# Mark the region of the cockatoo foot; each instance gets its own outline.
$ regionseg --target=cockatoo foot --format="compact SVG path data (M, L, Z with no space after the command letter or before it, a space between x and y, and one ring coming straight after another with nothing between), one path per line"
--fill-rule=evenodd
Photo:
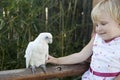
M46 66L47 65L43 64L41 65L40 66L40 67L45 74L47 72L46 67Z
M36 70L35 67L36 66L30 66L32 73L34 74Z

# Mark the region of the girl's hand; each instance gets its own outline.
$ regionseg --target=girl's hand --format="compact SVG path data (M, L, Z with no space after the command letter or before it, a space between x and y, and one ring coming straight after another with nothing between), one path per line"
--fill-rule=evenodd
M54 57L49 55L48 58L48 60L46 60L46 63L58 64L58 59Z
M120 80L120 74L114 79L115 80Z

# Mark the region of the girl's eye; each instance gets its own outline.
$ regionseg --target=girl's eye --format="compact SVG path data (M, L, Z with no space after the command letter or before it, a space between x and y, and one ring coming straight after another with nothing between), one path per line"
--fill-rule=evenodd
M107 23L106 22L102 22L101 25L106 25Z

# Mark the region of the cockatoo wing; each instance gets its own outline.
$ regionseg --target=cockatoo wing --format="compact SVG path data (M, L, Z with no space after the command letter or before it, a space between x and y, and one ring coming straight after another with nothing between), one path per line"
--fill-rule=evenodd
M30 64L31 55L32 55L33 42L29 42L28 46L27 47L25 52L26 64L26 68L28 68Z
M42 43L42 42L38 45L37 43L36 47L37 45L35 54L39 56L36 56L36 59L38 59L38 60L39 65L44 64L45 64L45 60L49 59L48 58L48 44ZM37 61L36 61L36 62L37 62Z

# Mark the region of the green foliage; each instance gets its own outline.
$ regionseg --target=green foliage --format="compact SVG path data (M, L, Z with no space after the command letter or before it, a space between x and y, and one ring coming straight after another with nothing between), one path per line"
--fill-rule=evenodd
M54 39L53 44L50 45L50 54L57 57L72 54L73 52L77 52L81 50L84 45L89 41L92 28L92 25L90 17L90 13L92 4L92 0L1 0L0 3L0 51L0 70L12 69L23 68L25 67L25 61L24 56L26 47L29 42L30 41L34 40L39 34L39 33L48 31L52 33ZM46 16L45 9L45 8L48 7L48 21L45 16Z

